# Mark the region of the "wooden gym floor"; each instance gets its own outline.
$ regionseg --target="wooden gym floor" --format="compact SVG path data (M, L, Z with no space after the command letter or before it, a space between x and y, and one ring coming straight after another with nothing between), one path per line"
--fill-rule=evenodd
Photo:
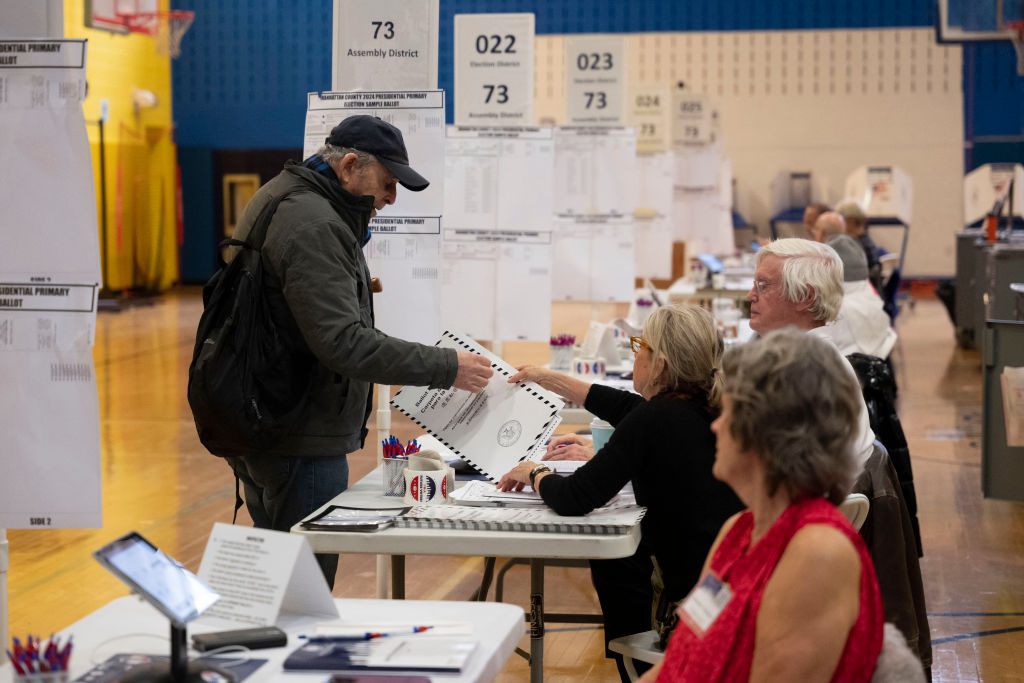
M90 557L93 550L127 531L136 529L168 553L196 571L213 522L230 522L234 489L230 468L204 450L197 439L185 397L186 375L201 305L198 287L177 289L147 305L99 315L94 356L98 382L102 445L104 529L93 530L9 531L11 562L9 577L11 635L49 635L128 591ZM924 293L897 320L900 339L894 357L900 390L900 412L913 460L925 554L922 563L934 649L934 681L1024 681L1024 504L982 499L980 487L980 437L981 379L979 354L956 348L952 327L941 304ZM618 681L614 665L603 658L602 631L590 626L550 624L545 647L546 681ZM416 599L466 599L473 590L482 564L480 558L413 556L408 562L408 597ZM552 611L598 611L585 569L551 568L547 572L547 608ZM334 594L340 597L374 597L376 565L372 556L343 556ZM625 312L612 305L555 304L553 332L583 334L589 319L611 319ZM546 361L546 344L505 343L504 356L514 364ZM518 566L507 574L505 599L525 607L528 603L528 569ZM367 448L349 457L353 482L374 467L376 433L371 429ZM527 663L513 654L497 680L510 682L528 680ZM395 412L392 431L404 439L415 436L414 426ZM249 523L243 508L239 523Z

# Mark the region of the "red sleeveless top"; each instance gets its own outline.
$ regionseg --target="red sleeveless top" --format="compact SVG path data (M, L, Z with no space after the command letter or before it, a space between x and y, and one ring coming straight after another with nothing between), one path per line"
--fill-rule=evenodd
M737 682L749 680L755 644L756 621L764 589L789 541L798 530L809 524L826 524L843 531L856 547L861 562L860 609L832 678L833 683L863 683L871 678L883 641L884 614L875 572L864 541L833 504L821 498L792 503L754 547L749 547L753 518L749 511L743 512L718 547L710 565L711 570L733 592L729 601L700 637L682 618L671 637L657 682Z

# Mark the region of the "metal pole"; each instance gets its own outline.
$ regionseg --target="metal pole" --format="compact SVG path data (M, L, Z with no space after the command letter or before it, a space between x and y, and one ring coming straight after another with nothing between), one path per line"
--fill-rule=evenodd
M377 385L378 396L376 416L377 442L377 465L381 466L383 458L383 440L390 434L391 424L391 413L389 401L390 397L390 385ZM384 599L388 598L389 586L390 564L386 555L376 555L377 598Z
M6 535L6 530L0 527L0 643L3 643L5 648L10 643L8 625L8 605L7 574L9 567L9 546Z

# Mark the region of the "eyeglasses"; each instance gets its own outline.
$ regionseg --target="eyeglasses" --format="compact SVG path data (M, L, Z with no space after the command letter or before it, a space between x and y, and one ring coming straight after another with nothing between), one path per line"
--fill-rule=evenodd
M763 296L773 283L769 281L759 279L754 281L754 288L756 291L758 296Z
M630 345L632 350L634 354L637 354L641 348L645 348L649 349L651 348L645 341L642 337L638 336L630 336Z

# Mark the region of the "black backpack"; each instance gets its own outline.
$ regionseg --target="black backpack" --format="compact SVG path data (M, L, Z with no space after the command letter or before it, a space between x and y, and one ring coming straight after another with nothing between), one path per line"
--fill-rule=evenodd
M318 363L310 352L291 343L273 321L264 288L264 275L260 251L272 216L286 195L272 200L259 215L246 241L226 239L220 245L242 247L231 262L220 267L203 289L204 311L199 322L189 376L187 395L200 440L211 453L220 456L240 456L266 450L274 445L293 424L307 401Z

